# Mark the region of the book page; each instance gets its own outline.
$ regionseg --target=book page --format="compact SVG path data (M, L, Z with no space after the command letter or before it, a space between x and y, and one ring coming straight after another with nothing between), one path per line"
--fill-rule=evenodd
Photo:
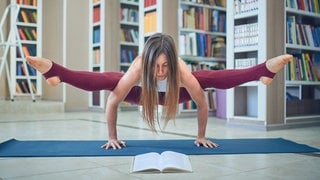
M190 161L188 156L184 154L171 151L166 151L161 154L161 156L162 158L160 162L161 170L165 172L175 172L179 171L192 172L192 169Z
M133 159L132 171L130 172L153 172L158 171L159 173L160 169L159 163L160 161L160 154L153 152L149 153L147 153L135 156L134 161Z

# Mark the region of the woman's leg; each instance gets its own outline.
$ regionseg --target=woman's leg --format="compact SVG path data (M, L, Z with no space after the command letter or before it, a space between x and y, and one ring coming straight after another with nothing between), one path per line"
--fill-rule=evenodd
M292 55L281 55L266 61L253 67L245 69L238 69L216 70L201 70L192 72L200 84L203 89L208 88L229 89L250 81L260 80L266 85L270 84L275 74L279 71L292 59Z
M102 73L98 72L82 71L77 71L66 68L47 59L42 58L38 58L28 57L27 62L41 73L47 80L49 84L54 86L61 82L69 84L80 89L88 91L107 90L113 90L116 86L118 82L123 75L123 73L117 72L106 72Z

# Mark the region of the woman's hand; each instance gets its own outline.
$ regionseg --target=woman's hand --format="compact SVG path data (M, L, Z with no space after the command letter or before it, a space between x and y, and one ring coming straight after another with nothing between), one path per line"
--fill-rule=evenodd
M194 143L195 143L195 145L199 147L200 146L202 145L203 146L206 148L214 148L219 146L219 145L211 141L206 139L207 138L197 138Z
M121 149L122 147L126 147L126 143L124 141L116 140L118 139L113 139L111 140L110 140L105 144L100 147L106 149L112 148L115 149Z

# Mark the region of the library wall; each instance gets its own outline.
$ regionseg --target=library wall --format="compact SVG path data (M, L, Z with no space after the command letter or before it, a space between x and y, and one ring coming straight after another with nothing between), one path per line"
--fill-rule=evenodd
M43 38L42 43L43 47L42 50L43 57L50 59L60 64L63 64L63 0L57 0L53 1L43 1L43 22L42 26L43 30ZM44 77L43 80L43 97L42 95L43 100L63 101L63 88L62 84L55 87L51 87L46 83Z
M4 99L9 96L8 87L8 83L6 73L4 69L0 75L0 99ZM9 0L1 0L0 3L0 15L2 18L2 15L5 9L9 3ZM4 32L8 31L6 30L8 29L3 29ZM0 53L0 55L1 54L3 53ZM8 26L9 28L9 25ZM0 50L1 51L1 48Z
M69 0L65 2L67 11L66 18L66 47L65 52L66 62L65 66L73 69L84 70L88 70L89 65L88 62L88 43L89 45L88 38L89 31L88 28L89 27L88 20L88 12L89 6L88 1ZM83 110L88 110L88 92L66 85L65 93L66 97L65 107L66 111Z

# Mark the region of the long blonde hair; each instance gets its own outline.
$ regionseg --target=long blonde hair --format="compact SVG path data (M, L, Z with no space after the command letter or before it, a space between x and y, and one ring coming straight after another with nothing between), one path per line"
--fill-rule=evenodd
M165 101L163 107L162 117L165 121L165 126L170 119L175 119L178 108L179 98L179 79L180 81L178 66L178 59L177 52L175 46L174 41L171 36L159 33L153 35L146 41L144 49L142 55L142 76L141 80L142 90L141 96L142 114L143 118L147 123L152 130L156 131L155 122L159 122L158 117L158 113L154 111L157 109L159 102L157 79L155 75L156 65L158 57L162 54L166 56L168 64L167 84L165 96ZM157 116L157 121L155 120L155 116Z

